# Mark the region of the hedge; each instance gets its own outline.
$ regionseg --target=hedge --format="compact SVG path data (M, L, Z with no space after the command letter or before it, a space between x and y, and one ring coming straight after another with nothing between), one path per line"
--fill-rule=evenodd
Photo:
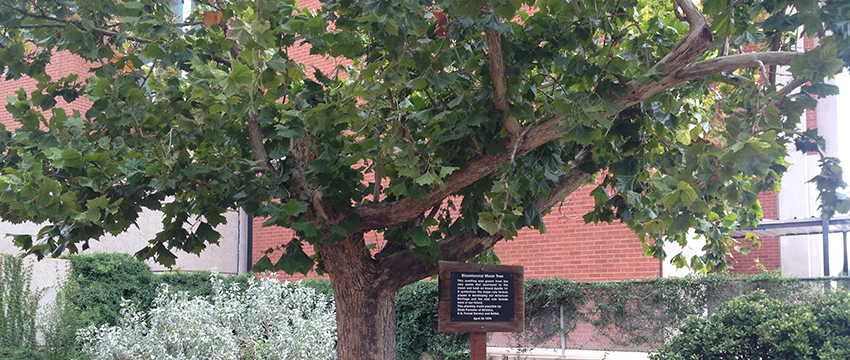
M512 346L535 347L558 338L561 332L557 317L560 307L565 308L567 337L581 322L593 325L596 335L619 347L638 350L657 349L686 323L686 318L716 311L723 302L753 292L765 292L767 297L795 301L805 300L823 289L821 282L803 282L797 279L782 278L773 273L739 278L728 275L712 275L602 283L572 281L564 279L529 279L526 283L526 331ZM160 275L153 274L148 266L127 254L101 254L68 256L73 265L72 278L65 290L67 302L84 321L77 321L78 325L103 324L116 325L119 319L121 298L133 301L139 309L148 310L157 286L166 283L174 290L189 292L193 297L210 295L209 271L191 273L171 272ZM437 332L437 282L422 281L407 286L399 291L396 299L398 359L417 360L425 352L437 359L459 359L468 357L469 335L464 333L443 334ZM333 296L328 280L314 279L302 282L320 293ZM253 273L225 278L226 283L246 286L254 277Z

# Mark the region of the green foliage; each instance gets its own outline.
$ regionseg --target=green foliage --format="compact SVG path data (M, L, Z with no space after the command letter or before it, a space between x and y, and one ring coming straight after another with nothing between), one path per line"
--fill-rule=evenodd
M36 328L37 310L40 293L35 293L30 289L32 273L30 269L25 267L22 260L19 256L3 254L0 258L2 262L2 274L0 274L0 347L11 350L15 349L32 348L36 347Z
M165 284L174 292L184 292L193 297L209 298L215 292L210 280L212 272L208 271L184 272L172 271L161 274L154 274L148 265L127 254L101 253L67 256L73 267L68 281L58 295L56 302L44 323L43 330L45 338L44 354L49 359L84 359L85 355L80 352L80 347L76 340L77 331L88 326L116 326L120 323L122 302L127 301L141 311L149 311L152 305L153 297L159 287ZM241 289L247 289L256 278L252 273L238 276L220 277L223 286L229 289L234 286Z
M74 312L78 313L85 325L98 325L106 324L115 327L121 319L120 310L122 301L128 301L139 306L148 307L154 296L156 284L154 280L154 276L149 266L126 254L112 253L96 253L88 255L72 255L67 257L71 262L72 268L68 283L63 291L65 299L69 300L68 306L72 307Z
M127 301L142 311L149 311L156 290L163 284L167 284L172 291L188 293L192 297L210 297L214 290L210 282L211 271L186 272L172 271L161 274L154 274L148 265L127 254L111 253L96 253L91 254L67 256L72 265L72 272L60 298L63 304L57 304L58 309L66 306L71 308L62 311L69 311L78 315L82 325L103 325L116 326L121 318L120 311L122 302ZM245 290L255 278L252 273L238 276L221 277L225 287L237 286Z
M407 0L392 2L330 0L314 11L302 11L290 0L257 3L240 0L197 3L183 27L163 0L123 1L39 0L13 3L0 9L0 64L9 80L29 76L37 81L36 90L10 95L6 108L22 127L0 133L0 213L6 221L48 223L37 236L16 235L15 244L38 257L87 248L89 240L126 231L146 208L164 212L163 228L137 256L173 266L174 248L197 254L220 238L214 227L225 222L224 212L237 207L267 219L265 225L290 227L297 234L280 259L261 259L257 268L307 273L320 259L301 252L301 246L331 244L367 230L383 230L392 244L408 247L417 259L432 263L441 258L440 240L480 231L511 238L524 226L544 230L536 200L544 199L566 172L603 173L588 222L623 221L645 241L646 254L664 258L663 242L685 243L689 230L706 239L705 253L686 263L705 271L726 266L727 236L734 223L749 227L762 215L757 193L776 189L786 168L787 144L817 141L817 135L794 128L803 111L817 103L808 93L822 96L836 93L824 80L850 63L850 28L845 18L850 5L841 1L768 2L708 0L702 6L715 41L683 64L669 64L689 25L671 4L640 0L586 4L541 0L526 3L539 11L527 12L518 1L497 1L485 10L481 1ZM779 84L743 80L765 75L749 61L727 70L708 60L741 53L753 44L774 51L794 51L798 29L821 40L807 54L776 60L809 83L805 91L788 97ZM59 50L91 60L91 76L49 77L45 69ZM308 44L314 56L348 61L325 72L297 62L287 52L295 44ZM398 214L374 204L427 199L422 211L388 223L383 221ZM843 184L819 182L826 213L849 209L834 193ZM685 82L670 71L698 62L716 71ZM497 36L504 61L495 75L492 70L485 31ZM83 113L56 108L58 100L91 99L91 108ZM423 221L419 217L448 198L464 199L452 211L434 211ZM493 103L494 81L504 82L507 110ZM528 130L520 141L502 123L508 118ZM738 86L711 86L730 76ZM637 91L663 80L647 94ZM381 181L364 182L366 175L376 175ZM493 163L485 159L509 153Z
M0 358L7 360L35 360L52 359L44 355L42 351L35 347L22 348L18 347L13 347L9 348L5 347L0 347Z
M754 55L773 71L784 64L818 96L836 92L823 81L850 64L848 1L706 1L702 8L688 1L627 0L600 2L538 0L524 2L538 11L526 11L519 1L394 0L388 1L326 0L318 10L300 10L294 0L194 2L192 14L181 24L165 0L34 0L4 2L0 9L0 65L7 79L33 78L36 89L9 96L6 108L20 127L0 133L0 216L4 221L46 224L37 235L15 235L15 245L39 257L87 249L89 241L128 230L147 209L163 212L163 227L136 256L173 267L177 249L196 254L218 241L226 210L238 208L266 220L264 225L291 228L295 234L278 259L262 258L257 267L294 273L333 268L362 275L401 272L411 262L436 263L450 241L467 258L502 237L511 239L523 228L545 229L541 216L568 192L576 182L601 176L586 222L623 222L639 235L647 255L666 258L664 243L686 244L691 233L706 240L701 254L675 263L706 271L728 267L729 231L756 224L763 214L757 193L778 189L790 143L819 142L816 134L796 129L802 113L818 104L812 96L763 79L757 61L738 55L751 45L775 53ZM53 79L45 68L64 51L89 61L90 72ZM375 262L361 237L372 230L383 231L387 246L376 254L400 260ZM329 69L298 63L288 55L293 46L308 45L313 58L334 59ZM794 55L799 30L820 40L806 56ZM86 112L57 109L58 99L90 99ZM342 266L340 256L364 256L347 264L369 264L380 270ZM825 195L840 189L839 182L817 182ZM338 257L321 255L343 243L351 247ZM432 274L429 269L401 278L405 284ZM129 297L139 302L152 296L129 287ZM115 314L88 314L99 318L115 320ZM369 281L400 281L381 275ZM301 246L319 250L308 257ZM98 302L114 301L86 293ZM823 202L842 199L822 195ZM850 208L826 203L839 211Z
M86 321L83 314L77 312L77 307L73 306L74 300L71 296L78 292L73 289L77 284L69 281L57 295L56 302L45 310L46 315L40 327L44 341L44 345L41 349L46 359L53 360L73 359L82 360L89 358L80 352L80 346L77 341L77 331L89 325Z
M655 360L713 359L811 359L836 360L850 358L850 292L840 291L815 295L804 303L782 301L757 292L741 298L737 298L723 305L719 312L705 319L693 318L687 320L679 335L674 338L657 353L650 357Z
M673 335L688 317L701 316L707 311L711 313L721 304L740 295L760 291L773 298L792 300L804 299L817 290L796 279L779 277L775 274L749 275L740 278L735 275L708 274L683 278L661 278L636 281L608 282L577 282L559 278L543 279L530 279L526 281L526 308L527 328L542 329L534 336L544 341L558 334L558 329L547 330L545 323L553 321L547 317L557 313L560 306L564 307L566 334L573 332L581 322L592 325L596 334L618 346L647 349L655 348Z
M163 284L167 284L171 292L186 292L191 297L208 297L212 295L214 290L210 281L212 272L207 270L203 270L191 272L185 272L177 270L154 275L152 283L153 290L157 289ZM221 277L224 287L229 288L233 286L237 286L242 289L247 289L252 281L256 280L255 274L248 273L243 275L233 276ZM147 310L146 306L138 307L143 311Z
M321 294L329 298L333 297L333 290L330 281L322 279L315 278L313 279L309 279L298 281L302 286L310 288L314 290L317 294Z
M421 281L409 285L400 290L396 296L397 344L398 358L404 360L418 360L425 352L437 359L449 360L454 359L468 359L469 340L469 333L441 333L437 332L438 284L434 281Z

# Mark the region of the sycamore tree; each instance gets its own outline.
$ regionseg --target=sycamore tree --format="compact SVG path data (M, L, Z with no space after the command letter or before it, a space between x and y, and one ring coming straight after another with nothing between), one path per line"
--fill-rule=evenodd
M542 216L583 184L596 181L594 209L584 217L587 222L622 221L638 234L648 254L702 270L724 268L729 251L744 246L727 237L733 226L754 224L761 214L757 193L778 188L789 148L815 152L822 143L815 133L795 127L805 109L816 106L816 97L835 95L838 89L824 82L850 63L850 2L839 0L707 0L703 2L642 0L326 0L317 11L300 10L294 0L214 0L192 3L192 16L180 21L166 0L0 0L0 64L8 81L28 76L38 81L37 90L9 96L6 108L21 126L1 133L0 218L13 222L30 221L44 225L36 236L14 235L16 245L40 257L85 249L92 240L126 231L146 208L164 212L163 228L137 256L173 265L175 248L197 254L218 239L224 211L237 208L266 219L265 225L294 229L295 239L281 239L278 257L261 259L256 269L329 273L338 311L339 359L393 359L395 355L394 295L400 287L436 273L436 260L468 261L526 226L544 231ZM825 158L818 181L825 213L847 210L847 200L835 190L843 186L836 160ZM91 73L51 78L44 69L63 50L87 60ZM664 242L686 243L689 229L706 241L703 254L690 258L663 252ZM309 44L310 52L338 65L329 71L293 61L290 51ZM91 107L83 113L56 107L58 100L90 99ZM377 249L364 242L364 232L381 231L387 245ZM816 39L817 46L802 54L803 36ZM305 255L304 246L316 249L315 256Z

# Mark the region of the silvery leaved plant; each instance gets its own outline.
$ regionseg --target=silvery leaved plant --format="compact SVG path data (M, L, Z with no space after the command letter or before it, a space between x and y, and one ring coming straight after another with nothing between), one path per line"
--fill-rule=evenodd
M172 360L184 360L321 359L335 359L336 331L336 316L332 301L311 289L296 283L281 283L273 279L253 281L246 290L236 285L226 288L221 278L212 274L213 295L208 298L190 298L186 292L170 292L166 284L161 287L150 311L145 313L126 301L123 305L121 326L91 326L81 330L76 334L85 354L96 360L163 359Z

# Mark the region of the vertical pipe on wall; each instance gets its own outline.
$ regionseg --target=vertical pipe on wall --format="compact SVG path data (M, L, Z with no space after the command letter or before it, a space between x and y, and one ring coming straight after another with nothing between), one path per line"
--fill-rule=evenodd
M247 218L247 232L246 236L247 240L247 252L246 256L247 260L247 268L246 272L251 272L253 264L253 250L252 252L253 244L253 215L248 213Z
M822 224L823 246L823 276L826 277L830 276L829 271L829 220L822 214Z
M562 303L559 307L560 313L560 326L561 332L560 330L561 346L561 357L565 356L566 344L566 327L564 311L564 306Z
M843 234L843 269L842 267L843 276L850 276L850 265L848 265L848 254L847 235L847 231L845 231L841 234Z

